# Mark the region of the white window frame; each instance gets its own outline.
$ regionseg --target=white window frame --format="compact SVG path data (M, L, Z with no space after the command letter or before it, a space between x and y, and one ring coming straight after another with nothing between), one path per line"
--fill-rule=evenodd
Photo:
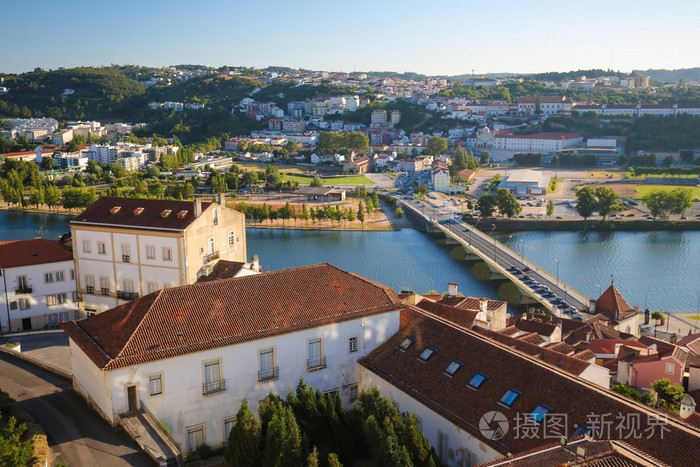
M158 373L156 374L152 374L147 376L148 380L148 391L149 397L155 397L162 396L164 391L163 390L163 373ZM158 392L154 392L153 383L157 381Z
M57 271L53 274L55 274L55 281L58 282L65 281L65 276L64 271Z
M148 245L145 247L146 255L146 259L155 260L156 258L156 251L155 246Z
M258 352L258 368L260 373L267 371L274 371L276 364L276 352L274 347L267 347L269 348L259 349ZM262 357L267 354L271 355L270 361L270 365L263 366L263 361ZM264 382L273 380L276 378L266 378ZM267 363L267 357L266 360Z
M221 381L221 359L210 359L202 362L203 380L204 384L219 382ZM212 367L216 364L216 374L207 371L207 367Z
M82 247L83 253L86 253L91 254L91 241L89 240L82 240Z
M171 248L167 247L163 247L162 249L162 253L163 261L172 261L172 252Z
M97 244L97 254L102 255L106 255L106 243L104 242L98 241Z
M21 289L25 289L25 290L29 288L28 283L28 276L26 275L18 275L17 277L16 275L17 288Z
M19 298L18 301L19 309L22 310L27 310L31 309L31 302L29 298Z
M449 436L438 429L438 441L437 452L438 456L443 462L447 462L449 454Z
M134 281L130 279L123 279L123 288L122 290L127 293L133 293L134 291Z
M226 417L222 419L222 424L224 439L224 443L227 443L231 431L236 422L236 415L232 416ZM230 427L227 433L227 424L230 424Z
M187 452L192 452L196 450L198 446L202 444L206 444L205 427L204 423L199 425L192 426L185 428L186 436L186 444ZM191 433L196 435L197 432L201 432L201 438L200 442L196 446L192 446L190 441L191 441L190 437Z
M668 361L665 365L665 373L670 375L674 375L675 373L675 366L673 363L669 362Z
M152 293L158 290L158 283L156 282L149 282L148 281L147 286L148 293Z
M54 273L52 272L45 272L44 275L44 282L47 283L53 283L54 281Z
M359 336L352 336L348 338L348 352L349 354L356 353L359 351ZM354 350L353 347L353 341L354 343Z
M348 392L349 394L348 397L351 404L359 399L359 385L358 383L348 384Z

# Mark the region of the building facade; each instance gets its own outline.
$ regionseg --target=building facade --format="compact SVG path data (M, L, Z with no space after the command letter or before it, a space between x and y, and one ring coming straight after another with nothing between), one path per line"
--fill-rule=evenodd
M220 258L231 261L246 261L246 245L243 214L217 203L124 198L102 197L71 222L71 229L76 269L77 287L83 299L82 306L87 314L104 311L162 288L195 283L199 277L208 274Z
M4 331L16 331L38 329L61 322L78 318L77 311L79 307L76 285L73 257L71 251L63 246L60 242L41 238L36 239L0 242L0 314L0 328Z

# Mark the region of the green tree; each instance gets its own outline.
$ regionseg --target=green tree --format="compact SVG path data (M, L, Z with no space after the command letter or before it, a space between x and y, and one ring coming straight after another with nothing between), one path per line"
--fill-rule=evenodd
M480 154L480 163L483 164L488 164L490 161L490 151L486 150L482 150Z
M437 156L443 153L447 150L448 146L448 142L445 138L437 137L429 137L426 147L427 152L435 156Z
M620 383L620 384L614 386L609 389L620 394L628 398L636 401L641 402L642 398L640 394L635 390L624 384Z
M620 197L611 189L607 187L598 187L595 189L596 201L596 209L603 218L605 220L607 216L616 211L622 209Z
M492 194L488 193L483 193L478 199L476 205L476 209L480 211L481 213L480 217L491 217L496 207L496 202L495 198Z
M303 203L302 206L302 212L301 216L304 221L308 224L308 221L310 217L309 211L307 206L306 203Z
M357 214L357 218L361 223L363 228L364 226L365 216L365 212L362 201L360 201L359 204Z
M289 154L293 154L297 152L299 150L299 146L296 142L289 140L288 140L283 147Z
M163 186L161 182L157 180L154 181L148 184L148 191L149 195L154 196L161 198L163 195L164 191Z
M687 209L693 206L693 199L692 190L688 188L676 188L671 191L669 195L671 199L671 206L670 213L677 215L683 215Z
M577 200L576 209L579 215L581 215L585 220L592 215L596 210L597 206L597 202L594 190L590 187L582 187L576 191L576 196Z
M672 200L667 191L663 190L653 190L646 193L641 197L641 201L646 205L654 219L659 218L666 218L673 207L672 204Z
M261 428L259 423L255 416L249 411L247 399L245 397L237 414L236 421L229 435L228 444L225 451L225 457L229 464L233 466L250 467L256 467L260 465L261 447Z
M150 178L156 178L160 176L160 171L157 166L151 165L153 166L148 167L147 172L147 177Z
M254 171L245 171L242 176L241 181L241 186L245 187L249 187L254 185L258 183L258 176L256 172Z
M547 203L546 208L546 214L549 218L550 217L554 214L554 202L551 200L550 199Z
M420 184L414 191L416 195L424 196L429 194L429 189L427 185L425 184Z
M48 185L45 191L44 202L50 207L56 207L61 205L62 199L60 190L54 185Z
M31 440L23 440L27 428L25 423L18 423L15 417L11 416L4 427L0 432L0 465L10 467L23 467L27 465L29 460L34 454Z
M342 464L341 464L337 454L333 453L329 453L328 458L328 466L331 467L342 467Z
M496 204L501 214L506 215L509 219L523 211L522 207L515 197L512 193L506 189L499 189L496 193L495 198Z
M323 182L320 176L316 175L313 179L310 184L311 187L323 187Z
M395 211L396 216L400 218L402 218L404 214L404 212L401 207L397 207Z
M126 171L120 164L114 163L109 166L110 173L111 172L115 178L122 178L126 176Z
M76 173L73 177L71 184L71 186L78 188L79 187L84 187L85 185L84 181L79 173Z
M658 395L659 402L664 401L663 405L664 405L669 409L673 411L678 412L681 401L685 394L684 389L681 385L673 383L668 378L662 378L662 379L655 381L651 385Z
M45 195L42 187L38 188L40 189L34 188L30 188L29 204L34 206L39 207L39 205L44 204L44 199Z
M52 170L55 166L55 161L53 157L49 156L43 156L40 164L40 168L43 170Z

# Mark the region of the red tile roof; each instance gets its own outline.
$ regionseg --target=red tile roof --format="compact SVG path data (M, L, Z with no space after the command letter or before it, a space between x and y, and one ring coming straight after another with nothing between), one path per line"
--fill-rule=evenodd
M487 310L497 310L507 303L500 300L495 300L483 298L467 297L460 297L456 296L454 297L448 297L441 299L438 303L454 306L462 309L469 310L480 311L480 304L482 300L487 300Z
M564 430L569 437L578 425L585 423L594 428L595 415L614 417L638 417L640 438L629 437L626 441L638 451L651 452L662 461L674 465L695 465L700 457L700 429L669 419L649 408L559 369L554 365L538 360L475 332L478 328L467 330L413 308L402 311L403 328L364 360L360 362L365 368L488 446L503 454L521 452L550 444L551 438L522 436L522 432L515 428L516 416L530 413L540 404L547 404L558 414L567 414ZM510 428L500 440L487 439L479 430L480 419L489 411L499 411L505 414L510 423ZM509 409L498 402L510 388L522 392ZM473 390L466 385L477 372L482 372L489 376L479 389ZM443 371L454 359L466 363L452 377ZM438 349L428 361L422 361L416 357L428 346ZM613 426L606 432L604 424L600 438L624 437L628 432L619 435ZM415 338L415 343L405 351L398 351L398 345L407 337ZM652 431L652 423L663 423L663 433L658 427Z
M589 349L596 354L614 354L616 346L618 345L642 349L646 348L646 345L636 341L631 340L611 339L591 339Z
M9 268L73 260L73 256L71 251L63 247L59 241L36 238L38 239L9 241L0 242L0 267L5 268Z
M197 281L198 283L231 278L235 277L236 274L241 271L246 263L244 262L238 262L222 260L219 260L213 268L211 273L205 276L200 277Z
M71 221L71 225L107 224L116 226L158 229L183 230L195 220L194 211L195 201L181 201L111 197L102 197ZM202 202L202 213L213 203L207 202ZM134 211L138 208L144 208L141 214L135 216ZM170 210L172 214L164 217L160 213ZM181 217L174 214L182 211L186 211L185 215Z
M462 309L440 303L435 303L428 300L423 300L416 305L416 306L421 309L451 322L466 329L471 329L477 314L475 311Z
M402 305L393 289L325 263L248 276L207 282L161 290L86 319L61 323L63 329L100 369L107 370L245 342L401 309Z
M633 308L629 306L617 289L615 287L613 283L598 299L596 303L596 313L602 313L612 320L617 320L618 311L620 315L620 319L624 319L637 313Z

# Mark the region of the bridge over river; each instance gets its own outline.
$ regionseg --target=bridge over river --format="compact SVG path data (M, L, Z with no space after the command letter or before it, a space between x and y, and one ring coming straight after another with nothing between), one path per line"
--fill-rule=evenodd
M398 200L405 213L413 218L425 223L426 230L430 233L442 233L449 244L458 244L464 247L467 260L483 260L490 268L490 280L509 280L519 288L521 303L540 305L560 316L562 309L556 302L557 297L583 313L590 309L589 299L551 274L483 232L476 227L480 224L483 229L492 233L495 226L485 219L481 219L474 227L461 222L451 206L443 207L443 201L407 199ZM525 275L549 289L554 296L546 296L546 289L526 281ZM525 273L514 271L514 266Z

